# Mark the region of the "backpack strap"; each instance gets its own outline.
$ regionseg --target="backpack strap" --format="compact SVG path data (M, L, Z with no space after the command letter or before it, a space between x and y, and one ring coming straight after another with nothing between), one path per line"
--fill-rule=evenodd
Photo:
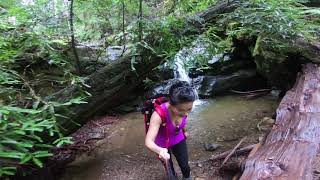
M159 115L162 121L162 122L161 126L165 126L166 130L166 148L170 147L169 146L169 129L167 123L167 116L166 111L162 108L164 107L161 107L165 105L163 104L159 105L156 105L155 110Z
M166 125L166 113L161 106L162 105L159 105L155 104L155 110L160 117L162 121L162 124L163 126Z

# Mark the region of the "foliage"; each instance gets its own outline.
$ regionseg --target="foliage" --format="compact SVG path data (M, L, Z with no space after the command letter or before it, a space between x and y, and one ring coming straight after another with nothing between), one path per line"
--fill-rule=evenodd
M320 36L319 28L320 22L320 9L307 7L297 0L243 0L238 8L231 12L222 14L216 24L207 24L204 30L192 29L192 25L187 24L186 17L194 17L196 13L218 2L217 0L191 1L185 0L143 1L143 17L141 21L143 28L143 40L138 42L139 31L138 26L139 0L77 0L74 6L76 40L80 42L90 42L107 45L127 45L134 44L132 50L132 70L134 70L140 45L148 49L156 55L166 59L173 68L173 60L178 51L188 54L200 44L205 50L192 54L194 58L187 58L183 59L186 68L194 68L198 70L209 69L208 62L214 58L223 59L224 55L232 53L235 39L253 39L251 50L253 56L263 56L270 59L284 60L289 53L297 50L293 43L295 39L302 37L310 41L318 41ZM73 63L67 56L69 36L69 1L63 0L34 0L24 4L17 0L0 2L0 162L0 176L11 175L15 172L15 164L22 164L43 166L44 158L52 155L49 147L71 143L70 137L63 137L56 118L64 115L56 113L57 108L83 103L83 96L70 97L66 102L57 102L45 100L45 96L71 84L76 84L80 87L85 86L84 78L74 74ZM54 71L55 77L49 76L38 69ZM145 79L145 84L150 87L154 83L149 79ZM47 141L47 137L54 139ZM43 86L48 88L43 91Z
M282 1L270 0L265 1L259 0L252 0L248 1L244 1L239 8L232 12L224 15L222 17L219 21L226 29L226 34L230 37L239 39L251 37L259 37L259 41L257 41L256 47L252 49L254 56L262 52L262 49L275 51L283 55L292 50L293 42L296 38L302 37L311 41L317 40L320 34L319 27L320 24L318 20L319 16L317 9L308 8L299 3L297 0L286 0ZM306 14L310 14L307 17Z
M30 23L27 19L33 15L20 12L21 7L14 3L10 4L11 6L7 8L7 13L0 14L0 164L0 176L15 175L17 165L43 167L45 159L51 155L50 148L72 143L71 137L64 137L61 132L57 118L64 115L56 113L56 109L62 107L74 104L84 103L83 96L78 96L72 97L64 102L47 101L44 97L55 90L58 90L70 84L78 84L80 88L84 83L83 78L73 74L72 63L65 54L66 44L64 38L51 37L39 30L34 32L32 27L26 26ZM48 79L38 71L40 66L40 71L44 71L49 69L54 70L58 73L58 76L62 75L61 80ZM53 84L53 91L48 91L41 94L39 91L47 84ZM12 15L20 16L13 22L9 20ZM0 5L6 7L2 3Z

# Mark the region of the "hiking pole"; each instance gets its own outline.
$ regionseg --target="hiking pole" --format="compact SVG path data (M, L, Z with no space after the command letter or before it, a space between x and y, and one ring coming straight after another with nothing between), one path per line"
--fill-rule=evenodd
M167 177L168 180L177 180L177 178L174 171L173 170L170 165L169 160L165 160L165 166Z

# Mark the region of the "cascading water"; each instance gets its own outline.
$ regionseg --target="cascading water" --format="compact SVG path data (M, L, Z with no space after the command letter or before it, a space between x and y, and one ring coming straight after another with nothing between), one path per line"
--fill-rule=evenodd
M175 78L176 78L182 81L186 81L192 85L192 82L186 70L184 61L185 62L188 62L194 60L195 56L199 55L200 54L206 54L205 49L206 51L206 47L202 44L201 46L201 43L197 43L197 41L195 41L195 45L193 47L189 48L184 48L177 53L174 59L175 70L174 73ZM202 104L202 101L199 99L197 91L195 87L196 100L194 103L194 107L196 107L198 105Z

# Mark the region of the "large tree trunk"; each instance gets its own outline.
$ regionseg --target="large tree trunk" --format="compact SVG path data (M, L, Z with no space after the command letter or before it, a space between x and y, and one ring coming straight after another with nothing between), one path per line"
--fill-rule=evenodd
M192 27L200 29L200 32L204 30L205 26L211 23L212 23L216 22L218 17L222 14L231 12L235 10L240 4L240 0L224 0L215 5L208 8L207 9L196 14L197 18L196 19L192 18L193 19L187 19L187 20Z
M253 179L251 180L266 179L280 179L295 180L299 179L304 180L312 179L312 163L316 157L319 148L320 138L320 81L320 69L318 65L312 64L304 65L302 74L299 76L295 85L285 96L282 100L277 111L277 116L276 123L273 127L265 142L253 155L248 158L245 165L245 169L241 179L242 180Z
M65 133L67 134L79 128L76 124L77 123L81 125L85 124L88 119L99 112L106 112L112 108L124 103L135 89L142 84L143 81L150 72L157 66L162 63L162 59L151 53L149 50L145 49L143 53L142 58L136 57L135 71L133 71L131 61L133 57L130 55L125 55L117 61L105 67L88 77L85 83L90 87L85 90L92 95L84 100L88 103L82 104L77 104L67 109L60 109L60 113L65 115L69 118L59 119L59 124L65 129ZM60 91L48 98L49 99L64 102L78 93L77 86L73 85Z

